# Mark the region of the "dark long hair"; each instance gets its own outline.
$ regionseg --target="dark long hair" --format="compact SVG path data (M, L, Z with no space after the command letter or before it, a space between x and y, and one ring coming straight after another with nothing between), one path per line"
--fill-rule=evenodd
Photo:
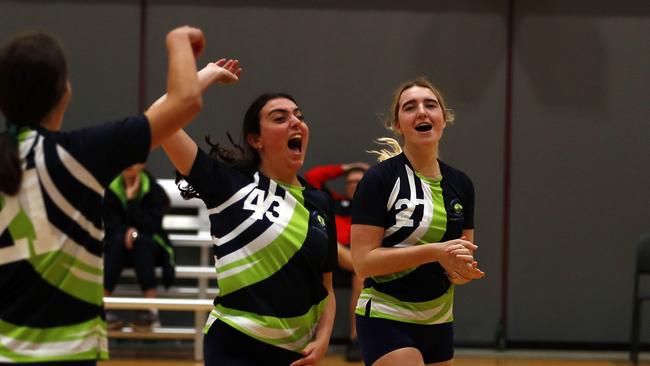
M224 147L219 143L212 143L209 135L205 137L205 141L210 147L209 156L217 160L246 174L252 174L257 168L260 162L260 156L258 151L247 142L247 136L260 136L260 113L262 108L270 101L276 99L288 99L297 104L295 100L291 95L280 92L273 93L265 93L256 98L248 108L244 116L241 135L239 144L235 142L229 132L227 135L231 147ZM182 184L183 177L177 171L176 178L176 182L181 192L181 196L185 199L200 197L197 191L189 184Z
M22 179L17 139L18 131L24 127L34 128L38 127L42 119L54 108L66 91L66 84L68 79L66 58L61 44L53 35L39 31L33 31L15 36L0 49L0 110L4 116L8 129L0 135L0 192L10 195L14 195L18 193Z

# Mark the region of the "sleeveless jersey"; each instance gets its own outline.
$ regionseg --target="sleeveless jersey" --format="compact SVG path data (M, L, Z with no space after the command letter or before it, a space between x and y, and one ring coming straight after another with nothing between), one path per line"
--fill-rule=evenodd
M19 136L19 149L23 173L21 188L16 196L0 195L0 362L39 362L106 359L108 354L105 323L103 313L103 280L101 203L104 189L116 175L128 166L146 160L150 143L149 125L144 115L91 128L68 132L22 129Z
M371 167L357 187L352 210L352 224L364 224L385 228L382 247L408 247L420 244L442 242L461 237L462 229L473 229L474 191L471 180L463 173L439 160L442 179L435 180L419 175L412 167L403 153ZM439 324L453 321L453 288L438 261L395 273L367 278L356 308L356 314L418 324Z
M326 304L328 293L322 282L322 272L331 272L336 265L336 231L329 198L325 193L314 189L279 184L258 172L248 176L209 157L200 149L187 179L208 207L218 283L220 292L205 327L206 334L213 322L218 319L257 340L286 349L298 352L312 339L321 314Z

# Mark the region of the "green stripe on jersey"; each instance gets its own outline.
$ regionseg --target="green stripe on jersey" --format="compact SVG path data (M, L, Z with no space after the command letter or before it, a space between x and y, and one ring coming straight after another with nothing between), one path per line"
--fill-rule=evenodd
M231 263L223 265L217 265L217 272L220 291L220 295L224 296L237 290L263 280L271 276L283 267L300 250L307 236L309 220L309 212L302 204L298 203L294 206L291 218L285 228L269 243L259 250ZM269 232L267 236L271 236L275 233ZM240 251L245 251L247 247L243 247ZM278 225L274 223L270 228ZM305 202L302 198L299 202ZM299 192L301 197L303 192Z
M76 325L47 328L39 328L19 326L0 320L0 362L33 362L108 359L108 350L106 336L106 323L99 317Z
M440 241L446 232L447 219L447 215L444 203L444 199L442 194L441 179L434 180L426 177L418 173L416 173L423 183L422 187L423 191L429 190L434 210L433 215L426 232L422 237L418 239L417 244L436 243ZM374 276L371 278L378 283L383 283L393 281L405 276L414 271L417 267L386 275Z
M430 190L433 203L433 217L427 231L423 237L419 239L418 244L431 243L437 243L442 239L446 231L447 217L442 191L441 182L442 178L438 179L431 179L420 174L416 173L419 178L427 185ZM427 188L423 184L423 189Z
M282 183L278 183L279 185L287 191L298 201L300 205L304 206L304 198L303 193L306 187L302 186L298 186L287 184Z
M102 305L103 279L103 269L92 266L60 250L51 251L43 254L37 254L34 242L36 238L35 230L32 222L20 205L18 211L9 224L8 230L13 240L25 239L29 246L29 258L26 258L41 278L60 290L81 300L97 305ZM63 246L71 244L67 243Z
M218 319L253 338L265 343L293 351L299 352L312 340L321 315L324 310L329 298L327 297L318 304L314 305L304 314L296 317L280 318L255 314L225 307L218 303L210 314L210 317L203 332L207 333L213 322Z
M21 205L19 205L19 210L17 214L13 218L8 226L9 232L14 241L15 240L26 238L30 243L34 240L36 236L34 227L30 219L25 212ZM4 207L4 196L2 201L2 207ZM33 253L33 249L29 251Z
M438 298L423 302L412 302L402 301L389 295L380 292L373 288L364 288L360 296L356 310L356 314L364 315L366 303L371 300L371 307L370 316L405 322L423 324L439 324L453 321L453 284L447 293ZM417 245L429 243L438 243L445 235L447 223L447 217L441 185L442 178L438 179L431 179L416 172L421 181L421 186L425 197L430 197L433 208L433 212L430 222L420 222L424 225L428 225L427 230L422 237L417 239ZM417 267L381 276L373 276L372 279L378 283L384 283L392 281L396 281L417 269Z
M74 297L95 305L101 305L103 301L103 269L94 267L82 262L76 257L71 256L62 251L55 251L35 256L30 258L30 262L36 271L41 275L44 280L59 289Z
M355 313L359 315L365 315L368 301L370 301L370 317L389 319L395 321L427 325L447 323L453 321L453 299L455 286L452 284L445 294L433 300L422 302L409 302L400 300L384 293L382 293L373 288L366 288L360 296L356 308Z

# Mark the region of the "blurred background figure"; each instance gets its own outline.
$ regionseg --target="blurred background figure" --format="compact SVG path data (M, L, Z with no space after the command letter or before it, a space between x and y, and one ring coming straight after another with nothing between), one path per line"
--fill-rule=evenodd
M347 361L361 361L361 356L357 338L354 313L356 305L364 280L355 274L352 264L349 245L350 241L351 209L352 200L358 183L369 166L366 162L354 162L345 164L316 166L305 173L305 178L311 185L328 193L335 203L335 214L337 233L339 268L334 271L334 287L351 287L351 293L349 305L350 323L349 338L345 356ZM344 193L341 194L330 189L325 183L342 177L345 179Z
M105 277L104 275L105 296L111 296L125 266L133 267L144 297L149 298L156 298L156 282L155 267L162 266L162 284L167 288L173 283L175 272L175 256L174 249L162 227L162 219L169 205L169 200L163 188L159 186L150 173L144 170L144 164L135 164L123 171L121 175L114 179L107 190L103 201L102 212L105 228L104 249ZM149 328L160 325L157 310L138 311L134 326L138 328ZM123 325L121 320L112 312L107 312L108 329L116 329Z

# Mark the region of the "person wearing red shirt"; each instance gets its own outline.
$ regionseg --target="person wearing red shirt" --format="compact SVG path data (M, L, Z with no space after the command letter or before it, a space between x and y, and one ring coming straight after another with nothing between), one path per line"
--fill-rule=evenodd
M334 271L334 281L339 287L348 285L348 278L350 278L351 295L349 304L350 324L349 342L346 348L346 361L361 361L361 355L357 339L354 310L363 284L363 279L355 274L351 259L350 248L351 204L358 183L370 165L362 162L355 162L346 164L317 166L306 172L304 177L311 185L328 193L335 203L335 214L338 248L338 264L344 271ZM326 187L325 183L343 176L345 180L345 190L343 195Z

